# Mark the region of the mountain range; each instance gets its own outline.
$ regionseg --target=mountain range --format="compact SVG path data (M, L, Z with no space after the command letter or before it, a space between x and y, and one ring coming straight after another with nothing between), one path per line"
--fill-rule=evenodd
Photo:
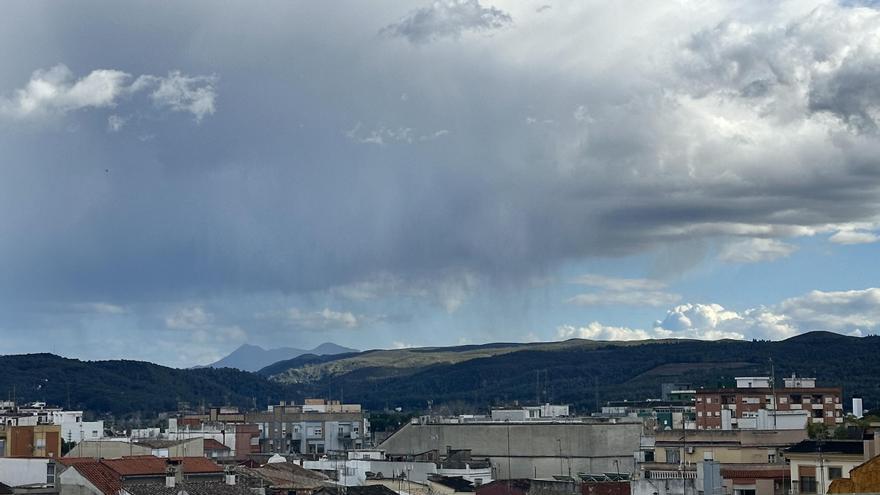
M880 408L880 336L852 337L826 332L812 332L780 341L742 341L656 340L621 342L578 340L543 343L502 343L466 346L363 351L329 355L304 354L266 366L256 373L227 368L175 369L138 361L83 361L46 354L0 356L0 391L23 402L38 400L85 410L92 414L128 418L150 418L160 412L176 410L180 402L197 405L231 405L259 409L281 400L301 401L308 397L343 399L374 411L396 407L416 412L432 407L435 412L481 412L492 406L534 402L571 403L580 414L595 410L597 402L658 397L662 382L687 383L696 388L732 387L736 376L768 375L772 366L778 379L793 374L817 378L819 386L842 386L847 410L851 396L862 396L866 409Z
M663 382L688 383L695 387L713 388L734 386L734 376L769 375L772 366L778 379L793 373L817 378L821 386L842 386L845 399L857 394L864 398L866 408L880 407L880 336L854 337L827 332L811 332L781 341L689 340L680 339L615 342L574 339L562 342L522 344L494 344L469 346L368 351L334 356L304 356L276 363L259 371L273 382L290 386L305 395L324 393L329 389L345 390L345 399L374 409L387 407L425 408L430 400L434 404L450 404L462 409L528 401L572 403L579 411L595 410L597 402L657 397Z
M225 357L207 366L213 368L234 368L245 371L255 372L267 366L277 362L292 359L302 355L309 354L320 356L327 355L333 355L359 352L355 349L348 348L327 342L309 350L286 347L267 349L254 345L244 344Z

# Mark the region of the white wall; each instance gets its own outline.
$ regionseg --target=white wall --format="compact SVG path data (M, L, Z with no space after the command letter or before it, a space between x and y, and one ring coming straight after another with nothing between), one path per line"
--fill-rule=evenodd
M100 495L103 493L95 487L91 482L84 477L74 468L70 467L63 472L58 478L62 493L66 495Z
M10 486L18 486L28 484L34 484L39 483L44 485L47 481L47 465L50 459L46 458L0 458L0 482ZM60 467L56 464L56 468Z
M61 429L61 438L67 441L80 442L84 440L97 440L104 437L104 421L84 422L77 422L65 421L60 423Z

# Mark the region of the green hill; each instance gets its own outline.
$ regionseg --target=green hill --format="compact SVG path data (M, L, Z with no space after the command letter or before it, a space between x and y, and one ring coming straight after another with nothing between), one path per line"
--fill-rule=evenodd
M626 342L602 342L579 340L551 343L370 351L335 357L277 363L261 372L270 375L270 380L295 386L304 395L326 395L328 390L344 390L346 401L359 402L370 408L395 407L423 409L428 402L478 406L536 400L572 403L582 411L595 409L596 391L601 401L657 397L662 382L686 382L698 387L732 386L735 375L769 374L769 362L772 357L778 378L792 373L818 377L820 385L838 385L843 387L845 396L862 395L867 407L876 407L880 398L880 337L859 338L824 332L814 332L782 341L713 341L677 340Z
M273 364L257 374L231 369L175 369L138 361L83 361L46 354L0 356L0 391L23 401L42 401L118 417L153 417L159 412L176 410L180 400L194 405L232 405L262 408L279 400L301 400L306 397L327 397L360 403L372 411L396 406L415 411L425 409L429 401L436 407L445 405L459 410L538 400L573 404L581 413L595 409L597 392L600 401L657 397L662 382L686 382L698 387L733 386L733 376L767 374L771 357L778 377L794 373L817 377L820 385L842 385L845 398L861 394L868 410L880 406L880 337L854 338L831 333L816 332L781 341L715 341L675 340L628 342L600 342L584 340L528 344L508 344L369 351L333 356L306 355Z
M290 390L284 385L266 380L258 375L229 368L215 369L174 369L146 362L122 360L104 361L83 361L65 358L50 354L0 355L0 391L4 398L14 396L20 402L39 401L86 410L97 415L136 416L151 417L160 412L177 410L179 400L194 405L203 404L229 404L244 407L265 406L268 402L290 397Z

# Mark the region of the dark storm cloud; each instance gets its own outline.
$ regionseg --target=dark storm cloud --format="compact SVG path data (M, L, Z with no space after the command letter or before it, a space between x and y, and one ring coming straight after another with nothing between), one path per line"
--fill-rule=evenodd
M128 75L126 86L142 75L178 81L160 92L164 107L151 97L163 84L156 79L148 92L81 105L30 120L0 119L0 274L0 293L6 302L41 300L62 304L154 305L148 310L165 315L176 302L268 296L309 316L324 310L366 316L389 313L317 301L309 308L283 298L329 292L351 302L352 287L454 310L481 284L516 285L565 261L643 252L680 240L780 238L874 228L878 213L880 139L851 120L875 119L878 95L866 83L876 69L876 11L826 4L819 8L762 6L740 12L728 6L680 15L672 5L656 5L624 18L597 5L560 6L536 15L533 6L492 6L472 2L432 3L395 22L410 6L386 4L277 4L266 10L192 2L184 5L16 4L19 25L0 19L0 95L12 104L36 71L66 65L65 89L100 69ZM212 320L231 339L261 331L225 323ZM167 321L156 315L133 326L140 332ZM630 24L644 28L644 36L622 39ZM381 28L420 46L375 35ZM421 43L435 39L462 36L457 43ZM469 38L462 33L489 30L494 35Z

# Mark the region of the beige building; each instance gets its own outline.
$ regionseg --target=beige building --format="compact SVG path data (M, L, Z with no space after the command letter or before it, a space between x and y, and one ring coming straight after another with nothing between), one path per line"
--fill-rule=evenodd
M830 486L835 480L848 479L852 470L871 458L880 443L880 437L875 435L873 439L861 440L830 440L824 441L806 440L792 447L785 452L785 456L790 462L790 489L792 494L810 494L823 495L827 494Z
M655 439L654 462L661 463L677 464L681 463L694 464L709 458L723 464L756 464L781 462L785 449L807 438L806 430L785 430L769 431L747 430L687 430L657 432Z

